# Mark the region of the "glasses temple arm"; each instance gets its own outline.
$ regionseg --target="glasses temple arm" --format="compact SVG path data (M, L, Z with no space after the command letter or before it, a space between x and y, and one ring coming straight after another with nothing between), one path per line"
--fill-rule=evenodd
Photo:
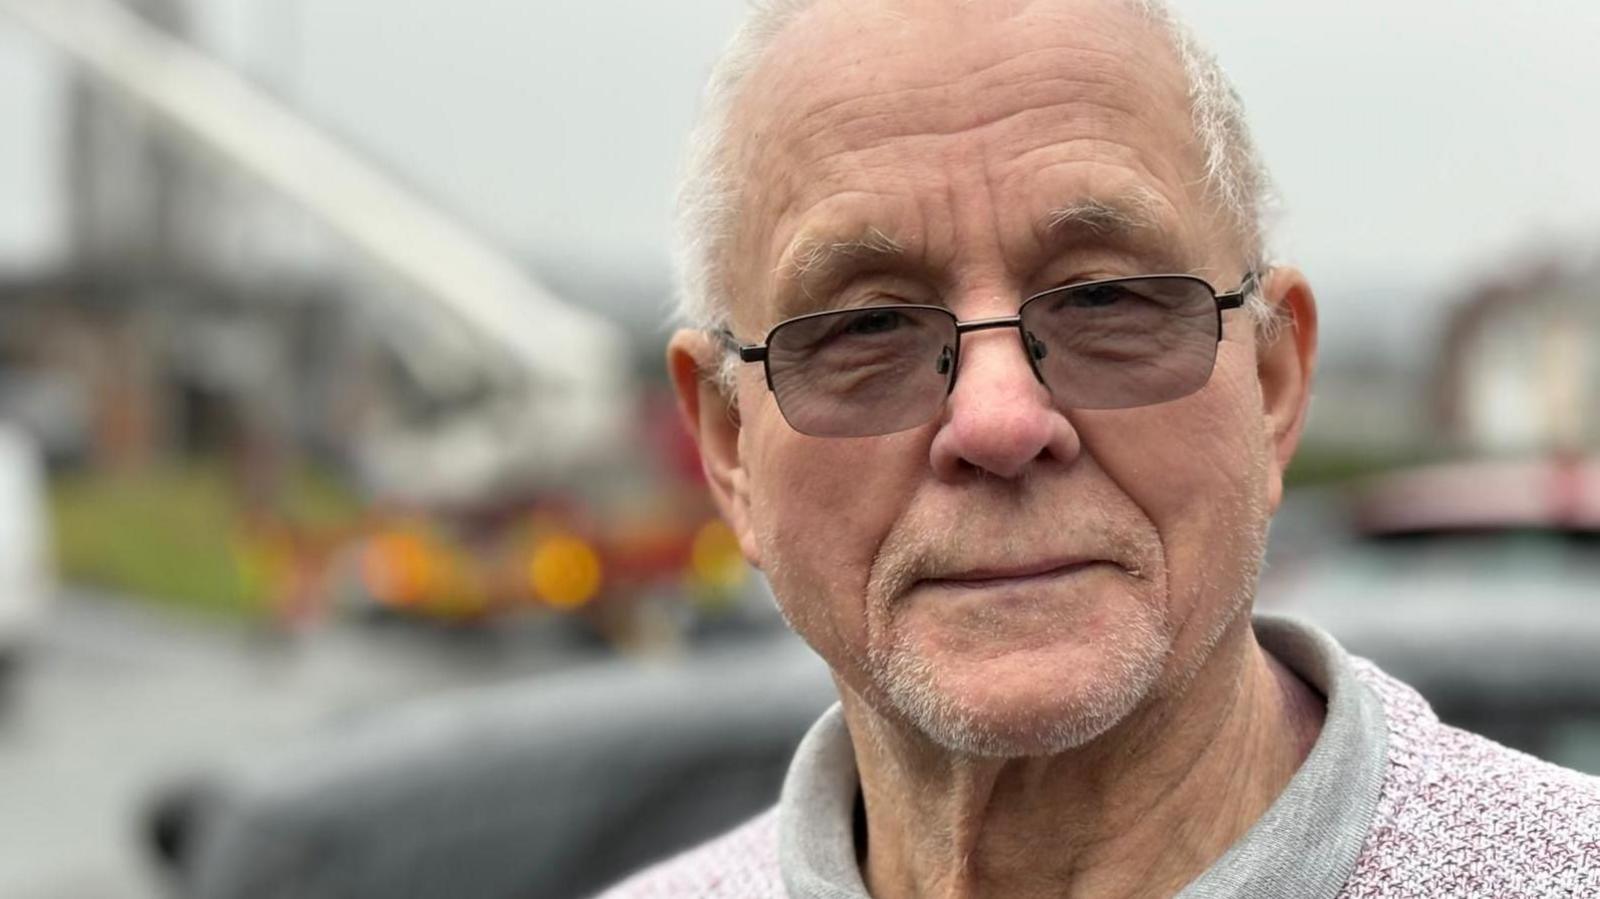
M737 339L729 329L721 328L711 332L721 342L727 351L737 352L742 362L755 362L764 361L767 357L768 349L766 345L756 345L748 346L740 344Z
M1217 295L1217 302L1220 309L1224 310L1240 308L1244 306L1250 294L1258 288L1260 283L1258 274L1252 271L1248 273L1238 289L1229 293Z

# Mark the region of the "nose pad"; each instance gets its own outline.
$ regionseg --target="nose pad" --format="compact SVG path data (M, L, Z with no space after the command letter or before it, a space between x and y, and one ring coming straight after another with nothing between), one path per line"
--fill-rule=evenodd
M1048 355L1048 349L1044 343L1040 340L1031 332L1024 332L1024 336L1028 351L1034 362L1041 361Z
M1048 349L1044 342L1036 337L1032 332L1023 330L1022 334L1026 353L1028 357L1030 368L1038 381L1048 387L1038 363L1048 355Z

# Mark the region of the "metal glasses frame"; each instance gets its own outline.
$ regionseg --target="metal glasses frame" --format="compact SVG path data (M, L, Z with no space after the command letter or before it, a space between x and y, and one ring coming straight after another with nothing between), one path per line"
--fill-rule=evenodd
M1179 280L1201 284L1212 294L1216 305L1217 325L1217 341L1221 340L1223 322L1220 314L1226 310L1241 308L1250 294L1258 288L1260 280L1258 272L1250 271L1245 275L1237 290L1219 294L1211 284L1198 276L1178 274L1163 274L1112 278L1060 286L1031 295L1024 300L1015 315L965 321L960 320L947 307L922 304L888 304L822 311L789 318L773 326L761 344L741 345L729 329L715 332L729 350L737 352L741 361L746 363L761 362L768 390L775 391L769 360L768 346L774 333L790 324L845 312L878 311L932 310L948 316L954 321L956 337L954 348L947 347L939 362L939 373L950 375L947 385L946 396L953 390L959 368L961 334L1015 326L1024 343L1025 353L1035 377L1048 387L1038 366L1043 349L1022 326L1022 311L1035 301L1068 292L1129 282L1147 282L1157 280Z

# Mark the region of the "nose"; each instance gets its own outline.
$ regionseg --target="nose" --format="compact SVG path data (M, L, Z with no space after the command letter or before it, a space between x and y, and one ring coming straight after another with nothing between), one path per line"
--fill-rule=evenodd
M930 450L932 467L941 478L954 480L976 471L1008 479L1020 478L1033 464L1047 461L1068 464L1082 451L1078 432L1034 373L1015 330L1010 328L964 334L958 376Z

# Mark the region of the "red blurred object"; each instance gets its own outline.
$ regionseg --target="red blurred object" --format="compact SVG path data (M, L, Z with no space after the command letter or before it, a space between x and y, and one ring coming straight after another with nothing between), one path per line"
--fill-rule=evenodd
M1355 505L1355 521L1361 530L1370 534L1393 534L1448 530L1497 530L1517 528L1600 531L1600 459L1577 453L1539 459L1480 461L1436 465L1381 476L1365 484Z

